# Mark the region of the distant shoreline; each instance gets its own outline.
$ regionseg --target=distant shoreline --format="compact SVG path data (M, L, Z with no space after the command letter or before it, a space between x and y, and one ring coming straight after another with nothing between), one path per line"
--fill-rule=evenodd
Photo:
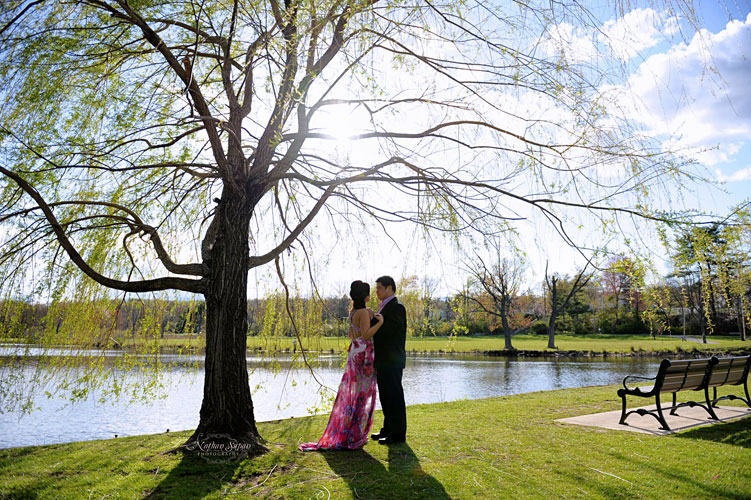
M713 355L751 355L751 340L741 341L738 336L709 336L706 345L693 338L684 340L680 337L668 336L659 336L652 338L648 335L582 335L560 334L555 337L556 349L547 349L548 335L519 334L512 337L513 350L506 350L503 336L408 337L406 341L406 352L421 355L431 354L436 355L447 354L526 358L656 357L688 358L707 357ZM247 336L247 353L262 353L291 354L300 351L301 343L310 353L346 353L350 340L346 337L326 337L312 334L299 342L293 337L269 337ZM141 345L167 353L187 352L192 354L203 353L205 348L205 338L192 336L181 339L172 334L171 338L145 339ZM104 346L95 342L90 345L79 345L78 349L105 349L128 352L133 350L133 339L126 337ZM21 347L26 339L10 338L0 340L0 345ZM64 345L55 347L61 349L70 348L75 346Z

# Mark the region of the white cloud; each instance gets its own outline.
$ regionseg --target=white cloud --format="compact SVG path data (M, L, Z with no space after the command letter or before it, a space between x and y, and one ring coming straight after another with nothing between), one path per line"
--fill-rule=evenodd
M666 146L698 149L717 148L697 154L697 159L711 165L727 161L751 138L751 93L748 89L751 81L751 13L745 21L731 21L722 32L715 34L704 31L698 32L688 44L683 43L673 46L668 52L652 56L643 63L629 79L618 102L622 107L620 112L644 124L653 135L670 137L665 142ZM636 96L637 102L630 104L624 98L629 94Z
M598 40L609 48L615 56L624 61L632 59L642 51L655 46L664 41L666 37L674 34L679 30L676 17L669 17L665 19L658 13L650 8L643 9L639 8L629 12L619 19L607 21L602 27Z
M597 29L590 27L578 27L566 22L555 25L548 30L540 41L540 47L547 56L560 54L569 62L587 62L603 56L614 56L623 61L628 61L647 49L654 47L678 31L678 23L676 17L667 17L650 8L643 9L639 8L627 13L621 18L607 21Z
M743 143L723 143L716 146L702 149L698 149L691 144L686 138L678 138L674 139L669 139L663 142L663 147L667 150L672 150L687 149L691 151L691 157L703 165L712 166L729 163L734 161L735 156L742 147Z
M748 166L733 173L729 176L725 176L719 169L714 170L718 181L728 183L746 181L751 180L751 166Z
M561 23L552 27L546 34L547 36L540 41L540 47L545 55L562 55L568 62L576 62L589 61L595 59L598 54L598 50L595 44L595 37L587 33L583 30L568 23Z

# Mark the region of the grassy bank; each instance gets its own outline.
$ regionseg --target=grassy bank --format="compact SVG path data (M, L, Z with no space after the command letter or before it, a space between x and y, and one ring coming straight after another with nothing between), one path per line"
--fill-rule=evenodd
M298 442L316 440L326 425L325 415L260 424L260 432L270 441L268 454L238 463L209 464L201 459L158 454L184 441L190 433L184 432L30 448L0 450L0 498L166 498L187 499L210 498L305 498L400 499L409 498L442 499L450 498L591 499L751 499L751 417L663 437L559 424L554 419L619 408L614 386L610 386L408 407L408 444L388 447L369 442L363 450L352 452L304 453L296 451ZM375 428L381 424L380 412L376 413Z
M751 353L751 341L741 341L738 336L708 336L708 345L693 341L684 341L677 337L667 337L657 336L654 340L648 335L570 335L562 334L556 336L556 349L547 349L548 336L528 334L513 335L513 347L521 351L552 354L556 352L626 354L640 353L644 354L674 352L725 352L746 351ZM406 346L407 352L417 352L480 353L504 350L504 340L502 336L463 336L459 337L435 337L407 338ZM293 337L266 337L250 336L248 340L248 349L252 351L279 352L291 352L295 346ZM345 337L314 337L303 340L306 349L314 351L324 351L343 352L348 348L349 339ZM158 340L161 346L168 349L185 349L200 350L205 347L205 338L189 338L183 339L171 338ZM118 347L128 348L132 346L132 339L126 337Z
M707 339L712 343L704 344L673 337L657 337L653 340L647 335L556 335L556 349L547 349L548 336L525 334L513 336L513 346L516 350L541 352L572 351L603 353L623 353L630 354L636 352L654 353L670 351L674 352L687 351L731 351L743 349L751 350L751 341L742 342L738 337L714 336ZM435 337L407 338L406 346L407 352L451 352L462 353L500 351L504 350L504 338L499 336L474 336L470 337ZM291 351L293 347L293 339L288 337L274 338L248 337L248 349L258 349L266 351ZM336 352L348 349L348 338L334 337L310 339L310 348L314 350L332 350Z

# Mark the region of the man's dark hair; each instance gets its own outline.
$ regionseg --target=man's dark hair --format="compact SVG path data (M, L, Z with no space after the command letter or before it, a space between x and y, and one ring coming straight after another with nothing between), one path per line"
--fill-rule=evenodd
M375 283L379 283L385 288L390 286L395 294L396 290L396 286L395 282L393 278L389 276L382 276L377 279Z

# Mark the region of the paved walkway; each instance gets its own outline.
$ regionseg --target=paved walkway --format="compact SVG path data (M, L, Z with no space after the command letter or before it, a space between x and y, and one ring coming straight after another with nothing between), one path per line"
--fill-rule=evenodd
M703 343L701 338L687 336L685 339L686 341L698 343ZM663 335L663 337L679 339L683 339L682 335ZM716 344L719 342L709 340L708 339L707 344Z
M628 425L618 424L621 414L620 410L580 416L555 420L560 423L599 427L601 428L657 435L670 434L701 426L721 423L751 415L751 408L745 407L735 407L721 406L714 409L719 419L719 421L711 420L708 413L702 407L685 407L677 410L678 415L670 415L668 410L663 412L671 431L660 429L657 419L649 415L641 416L637 414L630 415L626 421ZM642 407L649 410L655 410L655 405ZM629 406L628 410L635 410Z

